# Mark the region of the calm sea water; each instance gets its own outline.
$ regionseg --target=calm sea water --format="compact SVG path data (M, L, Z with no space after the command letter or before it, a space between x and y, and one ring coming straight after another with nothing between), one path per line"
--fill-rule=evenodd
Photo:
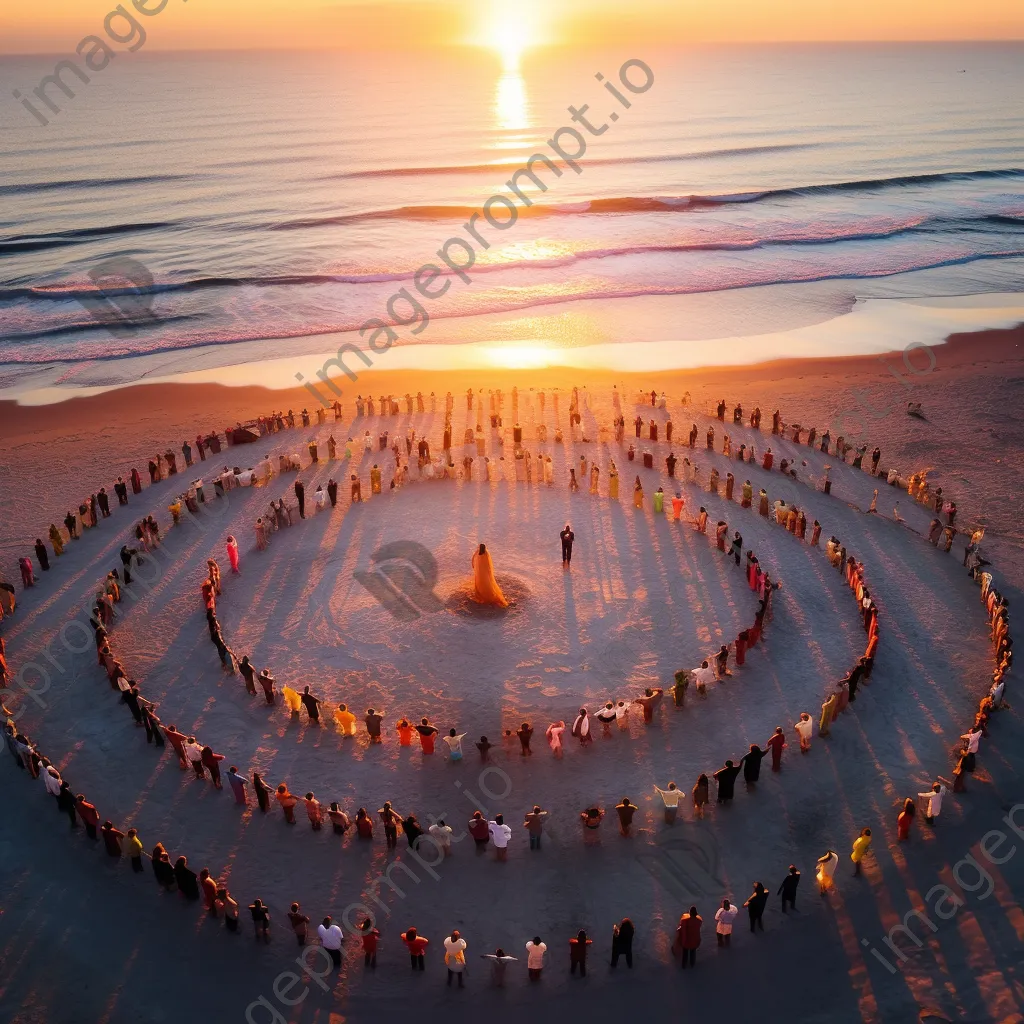
M0 389L117 384L161 374L329 351L339 340L324 338L385 314L386 304L463 224L560 125L569 124L568 105L592 104L589 116L609 130L589 139L579 175L567 170L507 231L488 230L469 284L454 276L446 295L426 304L431 322L418 333L401 329L402 345L456 346L482 341L572 347L619 342L679 341L685 363L722 360L714 339L752 337L746 358L758 358L757 336L831 322L870 297L908 299L1024 293L1024 46L966 45L820 46L578 54L541 51L512 73L481 52L458 51L430 56L325 54L123 54L41 127L10 93L30 93L57 58L0 58L0 196ZM114 258L145 266L153 323L114 335L83 306L92 273ZM625 111L597 80L631 57L643 58L655 74L655 84Z

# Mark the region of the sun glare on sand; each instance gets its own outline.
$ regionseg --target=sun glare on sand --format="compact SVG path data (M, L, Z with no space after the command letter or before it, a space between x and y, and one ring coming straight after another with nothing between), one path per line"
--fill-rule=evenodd
M550 352L547 346L540 344L518 344L490 348L487 353L489 358L494 365L506 369L538 369L548 367L550 363Z

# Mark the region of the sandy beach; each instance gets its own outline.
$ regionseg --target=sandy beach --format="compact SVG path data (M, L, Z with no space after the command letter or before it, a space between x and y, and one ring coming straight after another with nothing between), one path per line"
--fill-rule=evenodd
M759 1014L781 997L792 1021L1017 1021L1024 1007L1018 974L1024 858L993 863L978 852L988 832L1001 828L1016 847L1024 841L1020 796L1022 725L1011 685L964 794L949 795L934 830L917 821L909 844L896 842L897 806L951 772L952 756L991 677L991 645L978 589L961 564L963 538L948 556L925 540L931 511L867 473L769 433L771 412L819 430L845 422L849 441L882 448L882 467L923 473L959 505L958 526L983 525L1001 591L1017 604L1021 567L1021 327L957 337L927 352L632 376L558 370L410 375L375 371L342 386L343 420L265 437L145 489L58 558L3 628L13 673L30 661L45 669L49 685L8 691L19 724L106 817L225 879L244 909L238 938L153 882L93 848L4 757L16 827L2 841L0 1015L11 1022L218 1020L325 1022L414 1013L421 1020L559 1018L600 1000L602 1018L640 1012ZM132 387L40 408L0 404L1 560L13 583L16 558L84 496L186 439L279 409L315 409L310 392L168 384ZM507 864L461 840L437 870L400 850L311 830L301 808L293 828L179 771L171 751L155 752L107 684L90 647L76 654L60 641L147 512L164 524L167 554L142 597L121 603L112 635L117 655L161 714L247 772L372 813L387 799L424 823L444 817L460 836L473 809L505 813L514 833ZM446 391L454 393L455 462L460 463L467 391L517 387L526 448L553 455L555 485L484 479L477 456L471 480L421 481L369 497L369 468L391 456L377 450L310 466L305 443L391 432L414 430L439 449ZM585 751L567 735L565 759L554 760L541 735L548 723L670 683L675 669L695 667L750 623L758 605L741 572L691 525L651 511L657 485L737 530L780 584L764 639L705 700L663 701L650 725L635 714ZM721 431L760 452L744 469L754 489L795 504L862 562L883 630L874 673L854 704L802 757L791 725L803 710L817 719L823 699L862 653L865 637L853 596L820 550L706 487L708 470L740 472L721 452ZM238 675L224 672L208 639L199 590L210 556L226 574L217 612L230 648L291 687L309 686L330 705L384 709L387 734L379 746L248 696ZM301 456L308 514L257 552L252 524L271 498L293 497L294 474L275 475L268 486L231 491L194 522L170 528L167 506L195 475L293 452ZM765 768L758 784L696 822L686 801L674 826L665 826L654 785L689 787L783 725L788 744L780 774ZM357 579L385 543L421 543L436 561L439 608L399 621ZM320 984L300 967L285 913L295 899L314 921L331 912L347 932L345 967ZM466 613L470 554L484 540L517 604L501 616ZM715 949L713 914L724 895L743 903L757 879L772 891L763 934L751 935L741 913L730 950ZM960 893L961 906L895 955L882 940L942 882ZM464 762L398 745L393 728L400 715L468 732ZM438 413L355 419L355 396L437 392ZM697 971L682 977L669 949L677 920L694 902L705 920ZM467 993L443 987L440 944L454 926L470 941ZM365 904L376 912L383 942L376 974L365 969L350 925ZM628 914L637 926L634 970L607 967L611 925ZM568 973L568 938L583 926L594 940L585 993ZM431 939L426 978L412 974L398 933L414 924ZM764 410L762 431L713 420L718 399ZM520 959L503 990L491 990L484 954L499 945ZM273 943L254 946L245 908L258 895L272 910ZM797 914L782 916L774 893L791 862L803 871ZM550 947L541 984L526 982L524 943L538 932ZM529 851L521 817L537 802L550 811L543 850ZM840 855L836 892L818 897L813 862L831 847ZM619 396L627 443L654 454L648 470L607 437ZM567 410L572 387L587 388L583 443L569 441ZM600 465L599 494L568 493L568 466ZM596 845L583 844L577 815L592 802L609 811ZM669 450L700 465L699 485L668 480L663 465ZM865 825L875 836L862 878L852 877L849 845ZM632 837L619 837L612 808L625 795L639 805ZM338 508L310 514L310 495L331 477L339 483ZM506 411L501 434L485 429L488 456L511 455L512 420ZM501 737L526 720L537 729L529 759ZM559 565L557 533L570 520L577 538L570 572ZM660 423L659 441L632 436L636 414ZM241 574L228 575L223 539L239 538ZM638 390L667 393L666 412L637 404ZM968 854L985 867L991 890L960 864ZM349 504L350 473L356 472L369 501ZM495 746L487 765L470 744L484 734ZM620 472L620 500L607 498L610 462ZM630 503L635 475L646 491L642 511ZM278 978L291 969L301 976L291 997ZM197 1005L189 980L214 978ZM769 443L778 460L769 472L759 462ZM794 460L796 480L778 473L781 458ZM703 447L708 426L718 427L714 454ZM700 431L695 452L685 446L691 421ZM879 515L865 515L877 487ZM821 493L826 463L835 482ZM920 401L925 419L905 414Z

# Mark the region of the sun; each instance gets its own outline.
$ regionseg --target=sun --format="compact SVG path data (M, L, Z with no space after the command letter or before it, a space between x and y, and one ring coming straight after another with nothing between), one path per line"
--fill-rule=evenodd
M526 50L540 41L536 6L529 0L523 0L511 7L496 0L491 0L490 4L484 4L484 22L480 35L480 43L500 54L505 71L518 71L522 55Z

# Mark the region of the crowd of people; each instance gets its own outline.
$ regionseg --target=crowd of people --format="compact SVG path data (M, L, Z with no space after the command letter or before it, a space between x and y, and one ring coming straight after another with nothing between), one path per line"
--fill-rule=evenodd
M143 870L143 858L148 855L158 883L188 899L203 900L208 913L224 918L227 930L238 931L239 904L206 867L196 876L183 855L174 861L159 842L149 855L134 827L122 831L101 816L94 803L72 788L5 708L7 746L18 767L37 780L76 829L80 819L89 838L102 841L110 857L127 856L135 873ZM121 547L121 568L110 570L97 594L93 618L98 663L150 743L160 748L170 741L182 769L221 787L223 756L193 736L159 720L156 703L144 698L111 649L111 632L122 597L121 586L131 586L131 569L161 542L159 525L152 515L140 520L134 532L138 547ZM964 774L973 772L981 740L987 736L992 717L1004 704L1005 680L1013 661L1007 602L980 552L981 531L971 531L963 563L979 585L990 623L994 662L991 686L980 702L972 726L961 736L952 781L939 777L930 790L918 795L926 825L935 825L948 787L959 793L964 790ZM334 800L326 811L313 792L297 797L282 782L274 789L255 770L249 780L232 765L226 774L236 803L245 804L250 783L260 811L268 813L274 798L288 823L295 823L294 809L302 799L313 831L320 831L326 818L335 834L344 835L352 826L358 839L372 840L376 821L381 823L387 845L394 849L401 833L411 848L432 841L445 857L451 855L452 829L441 820L424 829L414 814L402 815L388 802L373 815L361 806L352 817ZM878 644L878 609L865 583L863 567L834 536L824 546L830 565L843 574L856 599L867 639L864 655L823 702L818 732L823 736L850 702L856 701L857 686L870 677ZM728 679L730 652L737 665L743 665L746 652L757 643L766 622L770 622L773 582L749 550L744 571L759 603L754 625L692 670L679 670L672 688L676 705L682 706L691 677L703 697L709 684ZM741 758L727 760L719 770L701 774L691 791L694 817L702 817L710 796L710 778L717 783L717 803L729 803L740 773L751 791L758 781L761 760L771 754L773 771L781 768L786 733L780 726L762 747L754 743ZM211 558L201 589L211 638L226 669L239 670L251 695L259 684L269 705L275 702L274 678L267 668L258 673L247 657L237 659L224 640L216 615L216 599L222 588L219 565ZM569 730L583 748L593 742L592 719L599 721L604 736L612 736L611 725L626 729L632 708L641 710L645 724L651 722L664 692L659 688L651 688L630 700L610 700L593 716L582 707ZM494 848L496 859L505 860L513 832L500 813L487 820L478 810L467 825L477 851ZM111 515L104 488L63 520L70 543ZM913 475L907 485L908 494L947 516L942 535L951 543L956 504L928 489L924 473ZM694 906L680 920L673 949L684 967L694 963L702 922ZM760 491L757 512L804 540L807 522L802 511L777 500L773 515L764 489ZM411 745L417 738L425 754L432 754L440 730L424 717L417 726L401 717L394 726L400 745ZM844 461L852 450L854 467L884 476L894 486L902 484L897 474L879 469L880 451L872 451L869 470L862 465L867 446L855 449L841 437L835 440L835 457ZM443 941L449 985L456 976L461 985L467 941L456 931ZM320 722L323 701L307 688L300 694L286 686L282 693L293 714L304 708L311 722ZM258 470L228 471L217 479L217 495L231 486L267 482L271 476L269 458ZM613 967L621 955L631 967L634 927L627 918L614 927L610 953ZM743 549L741 534L719 520L715 532L715 545L739 566ZM506 730L502 739L507 755L518 743L520 756L531 756L532 725L525 721L517 731ZM717 943L727 946L738 909L726 899L715 914ZM428 940L412 928L400 936L411 957L413 969L423 969ZM831 849L817 861L816 878L823 894L831 888L840 857ZM584 841L593 842L606 811L596 804L578 812ZM327 917L317 930L323 947L340 963L341 929ZM584 975L590 938L583 931L570 940L570 970ZM759 881L746 903L752 932L757 932L769 893ZM524 820L532 851L540 851L546 812L536 805ZM663 803L666 824L673 824L683 792L671 781L665 789L653 786ZM530 979L539 978L547 946L537 936L525 945ZM379 932L368 918L359 935L367 966L375 966ZM257 938L269 941L270 911L258 898L249 908ZM175 453L171 450L149 462L150 483L177 472ZM383 742L385 712L371 707L363 718L369 743ZM294 413L262 417L254 426L260 435L296 426ZM779 889L783 912L794 904L800 873L793 865ZM614 807L622 836L629 836L637 806L625 797ZM897 829L900 840L908 839L917 809L913 798L908 798L898 814ZM855 839L850 857L856 875L871 843L871 830L865 827ZM667 507L660 486L654 496L654 510L680 520L684 503L680 491ZM355 736L358 719L343 703L332 714L343 736ZM490 962L495 982L500 984L513 957L500 950L482 955ZM462 759L465 734L452 727L442 739L452 760ZM301 946L306 941L308 917L293 903L288 921ZM785 424L776 410L771 432L799 444L804 427ZM407 433L407 456L415 444L421 477L430 463L429 444ZM544 734L555 757L561 757L565 721L550 724ZM801 751L809 750L813 723L806 712L794 726ZM754 462L753 446L735 448L725 434L722 453L739 461ZM13 586L0 584L0 618L14 613L16 603ZM575 391L570 404L571 433L575 439L585 401ZM203 461L207 450L220 453L217 435L197 436L195 449ZM501 426L502 398L500 392L491 394L491 426ZM188 504L207 500L199 480L179 500ZM48 534L55 557L63 554L64 537L53 523ZM445 453L450 451L453 398L446 395ZM4 642L0 636L0 684L6 687L10 677ZM292 522L283 500L272 514L275 529ZM47 547L39 538L34 549L42 571L50 569ZM748 479L741 487L739 504L753 509L753 488ZM399 404L392 396L381 398L382 415L398 416ZM34 585L33 568L29 559L19 561L24 586ZM488 761L494 745L484 735L476 745L481 761ZM119 477L114 489L119 505L128 505L127 484ZM406 412L424 411L425 399L406 395ZM227 552L233 571L238 571L238 546L228 537ZM704 506L692 523L699 532L707 533L708 514ZM358 416L375 414L373 399L357 401ZM831 456L831 439L827 429L818 442L819 450ZM142 481L134 468L129 475L133 494L141 493ZM280 470L300 469L294 456L281 457ZM400 449L396 442L393 486L399 486ZM772 470L775 459L769 447L761 461L761 469ZM726 499L733 499L734 478L730 472L723 486ZM814 520L809 543L817 548L822 527ZM665 464L669 477L674 479L677 462L671 450ZM783 459L778 469L792 477L798 472L792 462ZM712 470L707 490L719 494L720 477ZM634 503L643 506L642 484L638 475L634 488ZM186 468L193 465L191 444L181 446ZM371 494L382 490L379 466L376 479L371 472ZM597 493L598 467L590 466L591 492ZM650 404L665 409L665 397L650 392ZM686 459L683 472L696 480L696 464ZM750 413L750 427L760 429L761 410ZM304 493L296 488L300 518L305 518ZM743 411L738 405L733 409L733 424L743 424ZM624 422L620 415L612 427L620 441ZM658 440L658 424L650 420L649 440ZM717 418L724 423L727 407L723 400L717 408ZM815 447L816 431L810 427L805 444ZM827 467L822 490L830 494L831 482ZM671 420L662 426L668 442L672 436ZM310 442L311 462L318 462L317 446ZM714 428L708 431L707 447L714 450ZM695 423L688 442L693 449L698 435ZM530 462L525 458L524 479L531 480ZM473 392L467 393L467 411L473 412ZM638 438L644 421L639 415L634 423ZM335 421L341 421L341 404L334 403ZM588 476L585 457L581 457L581 478ZM513 391L513 416L518 417L518 398ZM389 444L386 431L379 440L381 451ZM332 437L328 444L330 458L337 456ZM303 409L301 423L309 427L309 414ZM325 423L325 410L316 412L318 423ZM471 479L471 466L463 465L463 476ZM356 479L351 498L360 501ZM477 415L480 428L482 400L478 400ZM436 410L437 399L430 395L431 412ZM934 520L928 538L935 545ZM330 496L332 508L336 502L336 485ZM537 397L543 412L544 393ZM229 444L235 429L226 431ZM251 473L247 481L233 479ZM480 429L472 432L478 444ZM326 504L316 497L314 507Z

